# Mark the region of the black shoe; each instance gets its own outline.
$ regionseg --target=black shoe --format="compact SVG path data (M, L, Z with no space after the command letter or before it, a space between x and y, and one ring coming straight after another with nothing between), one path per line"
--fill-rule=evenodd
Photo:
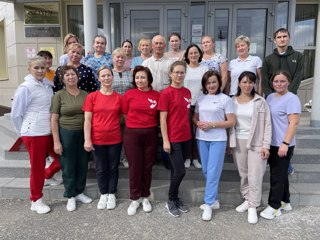
M174 202L176 202L176 205L179 210L180 211L184 213L188 212L189 210L183 203L180 199L178 199Z
M178 217L180 216L180 212L177 206L175 201L169 201L171 200L167 201L166 206L167 209L170 215L174 217Z

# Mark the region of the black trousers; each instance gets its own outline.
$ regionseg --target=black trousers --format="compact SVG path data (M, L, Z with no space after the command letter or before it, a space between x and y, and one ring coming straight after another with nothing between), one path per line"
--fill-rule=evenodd
M289 182L288 177L288 166L291 159L293 155L294 149L294 145L288 148L287 156L283 157L279 157L278 152L279 147L271 146L270 151L270 156L268 161L270 168L270 190L269 194L268 203L271 207L275 209L279 209L281 205L281 201L288 203L290 202Z
M169 155L170 161L172 166L171 171L170 183L169 192L169 200L177 200L178 198L179 187L186 173L184 163L185 160L190 146L190 141L187 141L183 142L171 143L171 151Z

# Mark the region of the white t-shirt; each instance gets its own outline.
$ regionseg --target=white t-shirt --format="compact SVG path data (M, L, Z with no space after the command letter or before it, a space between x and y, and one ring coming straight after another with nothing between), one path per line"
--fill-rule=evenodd
M257 56L251 56L250 54L246 60L241 60L239 57L230 61L228 68L229 73L230 71L231 81L230 95L235 95L237 92L238 83L238 79L241 73L245 71L249 71L254 73L255 75L257 71L257 69L262 68L262 60Z
M197 101L198 96L202 94L202 83L201 85L202 78L205 72L206 72L209 70L207 66L205 66L199 65L198 67L194 68L192 68L188 66L187 67L186 75L184 81L184 87L188 88L191 92L192 97L191 104L191 105L195 105L196 99Z
M254 108L254 104L253 100L252 100L247 103L245 103L241 104L237 102L237 99L235 99L234 110L235 110L236 122L236 138L239 139L247 139L249 138L251 125Z
M222 93L216 95L212 95L206 94L207 95L202 95L197 99L196 104L195 112L199 114L199 120L207 122L218 122L225 121L225 115L227 114L234 113L234 109L232 101L230 97ZM197 128L196 133L196 139L207 141L226 141L227 139L226 128L213 128L209 130L205 131L201 130L202 129Z

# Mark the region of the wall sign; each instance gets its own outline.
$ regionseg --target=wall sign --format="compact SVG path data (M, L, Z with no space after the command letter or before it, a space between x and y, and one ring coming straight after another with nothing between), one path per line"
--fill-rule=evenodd
M58 2L55 2L51 3L25 3L24 6L24 16L25 24L28 25L59 25L59 18L60 20L59 11L59 6Z

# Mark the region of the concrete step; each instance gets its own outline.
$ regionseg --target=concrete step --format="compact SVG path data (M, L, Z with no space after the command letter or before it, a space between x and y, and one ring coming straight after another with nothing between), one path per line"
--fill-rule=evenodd
M294 164L295 172L293 175L290 175L290 182L297 183L320 183L320 164ZM29 161L9 160L2 160L0 163L0 176L8 178L28 178L30 173L30 166ZM223 169L221 177L221 181L232 182L239 182L240 178L237 169L233 163L225 163ZM155 165L153 168L153 180L166 180L170 179L170 171L159 165ZM204 181L203 175L201 169L197 169L192 166L186 170L185 180L198 180ZM129 179L129 169L120 166L119 179ZM89 169L87 179L96 179L95 170L92 166ZM268 166L264 176L264 182L269 182L270 175L270 171ZM90 167L94 164L90 163Z
M320 206L320 184L302 183L291 183L290 185L291 199L292 206ZM11 198L28 199L29 197L29 178L0 178L0 198ZM194 205L199 205L203 203L204 189L205 184L204 181L187 180L183 180L180 187L179 195L186 203ZM219 201L223 204L236 206L242 202L243 200L239 192L239 182L221 182L219 188ZM155 200L165 202L168 198L169 180L153 180L151 188L151 200ZM61 185L59 186L44 187L43 193L46 200L50 201L63 199L64 187ZM129 199L129 183L128 179L119 179L117 195L117 199ZM96 181L92 179L88 179L85 193L97 202L99 196L99 192ZM269 184L264 182L263 187L262 205L267 205L267 201L269 189Z
M7 116L5 117L0 117L0 131L1 133L6 135L12 138L18 138L18 137L16 133L10 118Z

